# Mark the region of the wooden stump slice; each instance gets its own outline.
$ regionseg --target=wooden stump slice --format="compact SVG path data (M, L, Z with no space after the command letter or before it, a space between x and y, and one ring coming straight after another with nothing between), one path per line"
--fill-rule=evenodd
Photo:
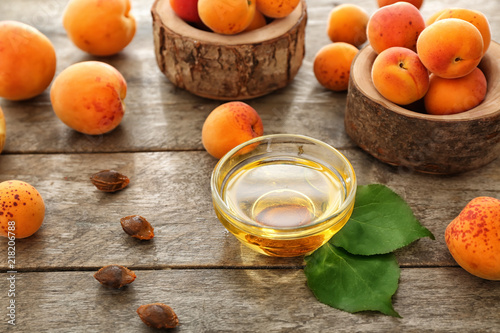
M345 115L345 128L347 133L358 146L376 158L388 164L405 167L411 171L438 174L453 174L476 169L496 159L500 154L500 64L498 60L500 56L500 44L492 42L491 46L483 58L479 66L485 75L488 83L486 98L480 105L468 111L452 115L430 115L425 113L422 105L417 104L404 108L389 101L377 92L371 79L371 68L376 55L370 46L363 48L354 59L351 72Z
M174 85L202 97L220 100L242 100L263 96L286 86L292 81L302 64L305 52L305 29L307 18L305 0L286 18L275 20L260 29L235 35L223 35L198 29L186 23L173 12L169 0L156 0L151 9L153 20L153 31L156 57L159 68Z

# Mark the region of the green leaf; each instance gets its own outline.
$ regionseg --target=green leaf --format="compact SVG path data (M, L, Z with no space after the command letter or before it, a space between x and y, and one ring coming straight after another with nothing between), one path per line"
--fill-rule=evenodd
M346 224L330 241L335 246L344 248L348 253L363 255L385 254L405 246L418 239L424 237L435 239L433 234L427 229L421 225L406 202L397 194L387 187L379 184L373 184L364 186L358 186L355 201L353 212L350 219Z
M305 271L308 286L319 301L338 309L353 313L361 311L378 311L391 316L400 317L392 305L392 296L397 290L400 273L400 269L394 254L389 254L369 256L352 255L342 249L327 243L313 253L305 258L306 264Z

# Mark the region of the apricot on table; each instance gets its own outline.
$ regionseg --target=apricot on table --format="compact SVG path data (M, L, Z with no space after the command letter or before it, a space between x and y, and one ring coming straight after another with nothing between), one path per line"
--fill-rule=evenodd
M470 273L481 278L491 280L500 280L500 200L490 197L476 197L469 202L459 214L447 227L445 231L445 241L450 252L457 263L464 269Z
M9 180L0 183L0 236L8 237L14 234L16 238L25 238L30 236L36 232L42 225L45 215L45 205L41 195L33 186L25 182L17 180Z
M249 105L245 103L237 101L233 101L222 104L213 110L206 119L203 125L202 132L202 143L207 152L214 157L219 159L232 149L238 145L263 134L263 124L261 119L256 110Z
M466 21L470 23L476 27L479 31L483 39L483 56L489 47L491 40L491 30L490 25L486 16L482 13L476 10L467 9L461 8L451 8L443 11L436 19L436 21L451 18L461 19Z
M420 35L417 42L417 52L422 62L427 68L431 72L443 78L457 78L469 74L479 63L483 55L483 39L478 29L470 23L464 20L453 18L437 21L425 28Z
M61 121L72 129L85 134L96 135L107 133L119 125L124 115L125 105L123 101L126 96L127 88L126 81L118 70L108 64L97 61L87 61L74 64L68 67L59 74L54 81L51 88L51 100L54 112Z
M288 16L299 4L301 0L256 0L257 11L258 10L266 16L272 18L282 18Z
M429 89L424 98L426 111L430 114L440 115L453 114L463 112L473 108L481 103L485 98L487 90L487 81L482 71L476 67L472 72L462 77L453 79L445 79L432 74L430 80Z
M358 47L367 41L366 33L366 29L369 18L368 13L362 8L353 4L342 4L333 8L330 12L327 24L327 34L332 42L345 42Z
M245 30L249 26L253 19L255 14L256 8L255 0L198 0L198 12L202 22L214 32L222 34L236 34Z
M377 54L390 47L396 46L403 47L416 51L416 45L419 35L425 28L425 22L421 13L414 5L406 2L398 2L394 4L382 7L373 13L367 25L367 37L372 47Z
M413 5L419 10L422 5L424 0L377 0L379 8L380 7L381 7L393 4L397 2L402 1L407 2Z
M340 42L329 44L321 48L315 55L313 66L313 70L316 78L322 86L330 90L337 92L347 90L348 86L351 66L353 60L359 50L354 46L348 43Z
M401 105L407 105L421 99L426 93L429 87L429 73L418 57L417 53L407 48L401 47L391 47L381 52L376 58L373 64L371 75L373 83L378 92L387 99L392 102Z
M136 31L136 22L134 17L130 14L131 6L130 0L70 0L65 9L63 15L63 24L68 36L78 48L93 55L102 56L107 56L115 54L124 49L132 40Z
M50 40L38 30L31 26L17 21L0 21L0 97L12 100L25 100L36 96L42 93L50 84L56 72L56 55L55 50Z

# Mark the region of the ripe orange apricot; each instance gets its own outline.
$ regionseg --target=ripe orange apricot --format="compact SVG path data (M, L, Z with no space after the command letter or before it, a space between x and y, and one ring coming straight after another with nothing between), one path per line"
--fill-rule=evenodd
M397 2L402 1L410 3L416 7L417 9L418 7L419 10L423 3L423 0L377 0L379 8L380 7L381 7L393 4Z
M408 48L416 52L416 44L419 34L425 29L425 22L421 13L416 7L406 2L397 2L397 3L382 7L375 11L370 18L367 27L367 37L374 51L378 54L387 48L395 46Z
M256 0L257 4L257 9L261 12L266 16L272 18L282 18L287 16L297 7L301 0Z
M313 67L314 74L319 83L326 88L333 91L342 91L347 90L349 81L351 64L358 51L356 47L348 43L340 42L332 43L321 48L315 56Z
M401 47L391 47L381 52L376 58L372 66L372 71L371 75L373 83L378 92L387 99L392 102L401 105L407 105L421 99L426 93L429 87L429 76L428 71L421 62L417 54L413 51L407 48Z
M173 11L182 19L187 22L196 23L200 23L200 18L198 12L198 5L197 7L198 0L170 0L170 4Z
M428 26L435 22L437 18L447 10L449 9L447 8L434 12L425 22L427 27Z
M87 61L74 64L68 67L59 74L54 81L51 88L51 100L54 112L61 121L71 128L84 134L97 135L109 132L119 125L124 115L125 109L124 99L127 91L127 84L120 72L113 67L105 63L97 61Z
M366 33L366 29L369 18L368 13L362 8L353 4L343 4L333 8L329 15L327 26L327 34L332 42L345 42L358 47L367 41Z
M447 227L445 231L445 241L450 252L454 259L460 266L470 273L481 278L491 280L500 280L500 200L492 197L477 197L470 201L459 214Z
M236 34L245 30L251 23L255 14L256 8L255 0L198 0L198 11L200 18L204 24L214 32L222 34Z
M45 215L45 205L41 195L33 186L25 182L17 180L10 180L0 183L0 236L8 237L15 233L15 238L25 238L30 236L36 232L42 225Z
M56 54L53 46L49 39L43 34L32 26L16 21L0 21L0 97L12 100L25 100L36 96L42 93L50 84L55 74L56 68Z
M250 24L244 31L246 32L258 29L265 26L267 23L266 19L263 14L256 10L255 13L254 17Z
M457 78L469 74L479 63L483 55L483 39L478 29L470 23L464 20L453 18L436 21L424 29L417 40L417 52L422 62L427 68L431 72L443 78Z
M263 134L263 125L260 117L254 108L245 103L237 101L233 101L221 105L214 109L205 120L202 130L202 143L207 152L214 157L219 159L232 149L238 145Z
M487 82L485 77L481 70L477 67L470 73L462 77L453 79L445 79L432 74L430 80L429 89L424 98L425 107L427 112L431 114L441 115L452 114L463 112L473 108L480 104L485 98L487 90Z
M134 17L130 13L131 5L129 0L70 0L65 9L63 15L63 25L69 37L76 46L82 50L91 54L99 56L107 56L115 54L124 49L132 40L136 31L136 22Z
M479 11L461 8L451 8L443 11L436 19L436 21L451 18L461 19L466 21L470 23L476 27L479 31L483 39L483 56L489 47L491 40L491 32L490 25L487 18L484 14Z

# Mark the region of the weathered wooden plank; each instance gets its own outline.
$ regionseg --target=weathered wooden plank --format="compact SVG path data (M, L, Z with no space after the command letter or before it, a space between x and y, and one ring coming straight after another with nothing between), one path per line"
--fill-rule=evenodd
M171 150L204 150L201 141L201 128L206 117L219 103L211 101L198 101L195 105L182 102L172 105L161 103L136 104L128 107L124 121L113 131L107 134L91 136L79 133L70 129L57 119L49 104L41 104L28 110L25 105L17 103L2 106L7 122L7 136L4 154L17 153L100 152L160 151ZM337 147L353 147L354 145L343 130L343 108L345 104L338 103L332 108L320 104L294 103L281 104L262 101L249 101L248 103L258 110L263 121L265 134L290 133L308 135L325 141L333 139Z
M6 153L104 152L121 151L202 150L200 137L201 127L208 113L220 103L200 98L175 88L159 70L154 57L150 9L153 1L133 1L133 12L138 22L137 35L129 46L120 54L110 57L92 57L77 49L66 36L60 20L66 1L60 0L43 1L25 0L21 1L1 1L0 6L0 19L16 19L34 25L47 35L55 45L58 57L57 74L73 63L86 60L100 60L110 63L122 72L128 83L127 110L122 124L114 131L103 136L89 136L77 133L60 122L52 111L48 91L40 96L26 102L10 102L0 98L0 105L6 114L7 128ZM306 33L306 58L295 80L291 85L272 94L249 102L262 116L266 134L282 132L304 134L324 140L334 139L337 146L354 147L344 132L343 121L346 94L327 91L317 83L312 71L312 63L316 52L329 42L325 30L329 10L337 3L329 0L316 0L308 8L309 17ZM482 0L474 2L474 8L485 11L490 19L494 39L500 37L500 2ZM427 1L421 9L425 18L438 9L459 6L461 2L449 1ZM371 13L376 9L375 2L370 0L355 2ZM470 5L464 1L464 7Z
M34 270L97 267L107 260L143 267L219 267L223 266L256 267L277 266L296 267L302 265L302 259L275 259L256 254L240 245L232 235L228 234L218 221L212 207L210 192L210 174L217 161L204 152L160 152L156 153L33 155L0 155L0 180L21 179L34 185L43 196L47 206L46 218L42 227L33 237L18 241L18 268ZM400 263L405 266L430 266L456 265L447 250L443 237L445 227L473 197L483 195L498 196L500 188L499 160L477 171L453 177L438 177L412 173L407 170L391 167L369 158L359 149L342 150L354 166L360 184L385 183L406 199L421 222L435 234L437 240L423 239L398 252ZM115 169L130 177L131 183L126 189L113 194L99 192L89 181L89 175L104 169ZM123 232L119 223L120 218L133 214L142 215L152 223L156 231L155 239L149 242L132 239ZM6 261L0 261L0 268L6 269ZM4 238L0 246L7 245Z
M351 314L332 308L317 301L306 285L305 275L302 270L279 269L243 270L220 269L136 271L137 279L130 285L120 290L109 289L100 285L92 276L94 272L55 272L17 273L15 282L16 298L1 297L0 315L3 319L1 325L3 332L8 327L7 308L10 299L15 299L16 332L152 332L140 320L135 311L142 304L162 302L171 306L179 317L180 326L174 331L183 332L352 332L494 332L500 330L500 319L497 306L500 301L500 289L497 282L478 279L458 268L444 268L438 269L415 268L402 270L399 289L393 299L395 308L403 318L394 318L371 312ZM10 286L5 274L1 274L0 289L5 295Z
M4 153L22 153L143 151L201 149L201 126L208 113L222 102L203 99L176 88L166 79L157 66L154 53L150 8L151 2L133 2L133 13L137 16L138 26L137 35L129 46L120 54L107 58L90 56L74 47L66 36L61 23L61 15L65 2L54 0L50 5L32 1L7 3L0 4L0 19L18 19L36 26L53 41L58 57L57 74L73 63L86 60L98 60L107 62L119 69L128 82L127 109L123 122L116 130L103 136L88 136L73 131L60 122L52 111L48 90L40 96L26 102L11 102L0 98L0 104L6 116L8 131ZM310 63L304 63L303 76L297 78L296 87L248 102L262 115L266 134L282 132L305 134L322 139L339 138L340 146L354 146L343 132L343 111L345 107L345 94L332 94L319 88L311 97L311 89L318 89L311 81L315 80ZM30 9L37 13L26 13L26 8Z
M449 177L435 177L385 165L357 149L346 135L343 126L345 94L326 91L316 82L312 70L314 55L328 40L325 32L328 13L334 5L348 1L318 0L308 1L308 24L306 30L306 58L296 78L289 87L250 102L262 116L266 134L287 132L310 135L342 149L353 164L360 184L379 183L387 184L406 199L422 223L436 235L436 240L423 239L396 253L403 272L400 287L394 298L394 306L404 319L392 318L373 313L347 314L317 302L305 284L302 258L278 259L258 255L240 245L218 222L211 206L209 176L216 161L202 150L200 135L204 119L219 102L199 98L173 87L158 69L154 58L150 8L154 0L133 0L133 11L139 23L136 38L123 52L113 57L99 58L87 55L71 44L62 27L61 16L66 0L0 1L0 20L15 19L34 25L49 37L55 45L58 58L57 72L78 61L99 60L110 63L123 73L128 83L127 112L122 125L110 134L93 137L78 134L65 127L52 112L48 92L25 103L0 100L7 119L7 141L4 153L0 157L0 180L22 179L36 186L44 197L47 207L46 219L41 230L30 238L16 241L16 330L24 332L40 331L61 332L152 332L141 323L134 311L140 304L159 301L172 305L179 316L181 325L176 331L197 332L225 331L362 332L454 332L458 331L495 332L500 330L497 305L500 300L498 283L479 279L458 268L446 249L443 237L445 227L469 200L480 195L499 196L500 159L475 172ZM484 11L490 20L494 40L500 40L500 1L478 0L471 4L464 0L426 1L421 9L425 18L440 8L463 6ZM110 263L123 264L136 270L138 278L130 287L118 291L105 289L92 278L95 269ZM113 168L131 176L129 188L114 194L99 193L87 179L94 171ZM132 214L142 214L156 227L156 238L146 243L130 238L120 229L119 218ZM2 332L7 328L8 282L6 272L0 277ZM374 0L355 1L370 13L377 8ZM2 272L8 271L7 260L0 262ZM0 248L6 251L7 241L1 239Z

